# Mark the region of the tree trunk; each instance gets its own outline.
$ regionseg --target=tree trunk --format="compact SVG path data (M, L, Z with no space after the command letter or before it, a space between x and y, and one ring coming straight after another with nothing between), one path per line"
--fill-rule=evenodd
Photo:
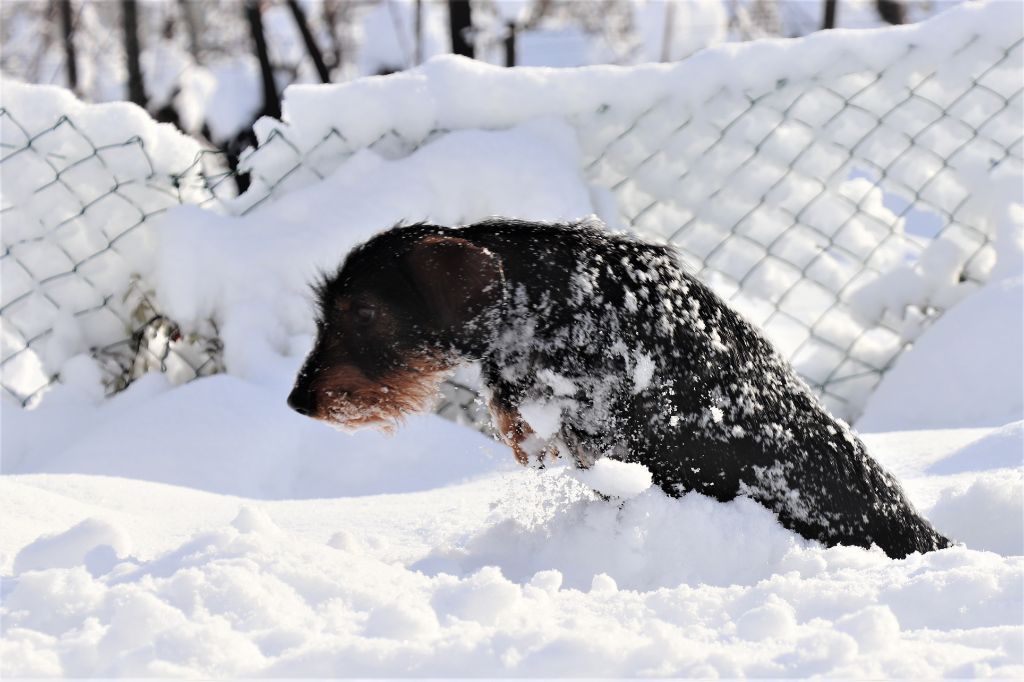
M472 19L471 8L469 0L448 0L450 30L453 53L471 58L475 58L475 51L473 43L469 39L469 33L472 29Z
M415 41L414 50L414 65L422 64L424 51L423 48L423 4L422 0L415 0L414 25L414 37Z
M675 3L670 0L665 5L663 39L661 57L661 62L667 62L671 61L671 52L674 27Z
M876 0L876 8L881 18L888 23L894 25L901 25L906 23L906 5L898 0Z
M66 69L69 89L77 93L78 87L77 62L75 48L73 38L73 16L71 4L71 0L59 0L60 16L65 53L66 65Z
M824 0L824 19L822 29L831 29L835 27L837 3L837 0Z
M122 0L122 15L125 38L125 45L128 75L128 92L129 100L142 107L146 108L147 100L140 64L140 55L141 51L138 34L137 0Z
M321 52L310 30L306 16L304 11L296 0L286 0L291 11L309 55L314 64L319 77L322 83L326 83L330 82L330 75L325 63Z
M505 53L505 67L512 67L516 65L516 37L517 27L515 22L509 21L506 25L507 32L504 43Z
M270 61L262 23L261 8L259 0L246 0L244 6L246 18L249 24L255 51L260 64L264 97L262 115L280 118L281 114L281 105L274 78L273 69Z
M342 59L342 49L341 40L338 34L337 26L338 16L338 0L324 0L321 9L324 23L327 28L331 43L331 62L328 67L332 69L340 67Z
M197 64L201 63L200 56L201 51L198 30L198 24L195 12L195 6L196 0L178 0L182 17L186 27L186 31L188 38L189 51L193 59Z

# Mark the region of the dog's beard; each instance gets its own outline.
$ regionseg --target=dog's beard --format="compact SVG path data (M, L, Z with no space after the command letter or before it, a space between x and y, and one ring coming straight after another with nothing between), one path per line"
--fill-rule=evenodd
M323 379L319 383L324 387L317 391L322 405L317 411L316 417L339 429L350 431L372 428L392 433L407 415L424 412L432 408L441 397L440 386L452 369L437 360L423 358L411 362L376 379L370 379L354 366L340 366L326 371Z

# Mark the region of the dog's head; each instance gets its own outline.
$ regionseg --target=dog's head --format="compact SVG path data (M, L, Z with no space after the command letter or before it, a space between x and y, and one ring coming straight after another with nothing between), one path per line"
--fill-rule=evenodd
M393 425L402 415L429 408L446 373L461 361L483 353L504 296L504 277L500 259L492 252L458 236L458 230L424 225L392 228L352 251L336 274L324 277L314 288L319 310L317 339L298 376L287 403L299 413L345 427Z

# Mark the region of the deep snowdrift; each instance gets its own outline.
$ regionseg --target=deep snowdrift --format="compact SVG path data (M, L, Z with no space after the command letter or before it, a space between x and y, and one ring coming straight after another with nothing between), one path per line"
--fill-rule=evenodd
M1021 633L1024 574L1021 425L867 435L869 449L904 482L913 501L944 531L967 545L893 562L876 550L818 547L781 528L769 512L746 499L723 505L694 494L675 501L639 483L626 501L601 501L564 469L519 470L504 447L434 416L416 417L390 438L372 432L340 433L291 414L283 403L288 381L302 356L290 355L262 385L224 375L173 389L155 375L104 403L96 374L55 391L34 411L4 410L0 510L6 522L0 550L3 579L3 657L6 674L83 675L640 675L1020 676L1024 671ZM982 294L963 303L959 314L970 315L974 302L989 314L1009 315ZM638 480L631 472L609 472L620 480ZM964 340L949 333L945 352ZM1003 408L988 395L985 404L991 411Z

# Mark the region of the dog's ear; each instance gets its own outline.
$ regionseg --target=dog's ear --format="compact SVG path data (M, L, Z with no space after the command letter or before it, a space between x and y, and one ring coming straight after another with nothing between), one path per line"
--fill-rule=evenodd
M500 260L494 253L465 239L449 236L429 235L418 240L405 257L403 264L426 304L432 317L437 320L439 329L447 329L470 322L502 299L504 287L504 275Z

